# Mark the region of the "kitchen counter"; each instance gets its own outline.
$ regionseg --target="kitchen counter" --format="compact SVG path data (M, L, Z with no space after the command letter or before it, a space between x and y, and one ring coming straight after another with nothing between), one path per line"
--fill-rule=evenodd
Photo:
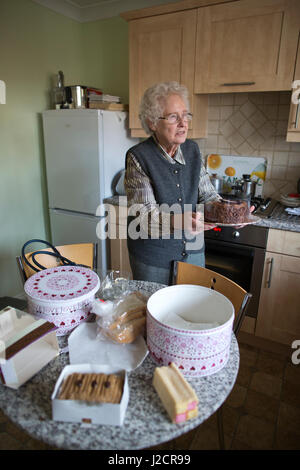
M291 231L296 232L300 232L300 216L289 216L285 217L284 207L280 204L275 212L274 216L267 218L260 217L256 225L270 228L274 229ZM110 204L116 206L127 206L127 200L126 196L120 196L116 195L105 199L105 204Z
M264 218L260 218L260 219L255 225L266 227L274 229L298 232L300 233L300 217L298 216L299 221L291 221L287 220L287 221L278 220L274 219L271 217L268 219Z
M285 211L286 207L279 203L278 203L274 209L272 213L270 218L260 217L260 221L256 223L256 225L270 228L274 229L290 231L296 232L300 232L300 216L290 215Z

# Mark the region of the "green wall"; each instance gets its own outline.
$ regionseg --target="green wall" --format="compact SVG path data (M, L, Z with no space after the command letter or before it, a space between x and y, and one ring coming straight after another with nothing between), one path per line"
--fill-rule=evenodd
M0 107L0 296L13 296L22 292L22 286L17 269L15 258L20 252L23 243L31 238L49 238L49 226L41 117L41 112L50 107L50 91L53 75L60 70L64 71L66 85L84 84L103 88L105 92L122 96L124 102L128 102L128 34L127 23L120 18L99 21L81 24L56 13L29 0L0 0L0 79L5 81L7 89L6 104Z
M128 24L120 17L89 23L82 24L85 56L85 81L90 85L99 87L110 94L121 96L123 102L128 103L129 97L129 74L128 51Z

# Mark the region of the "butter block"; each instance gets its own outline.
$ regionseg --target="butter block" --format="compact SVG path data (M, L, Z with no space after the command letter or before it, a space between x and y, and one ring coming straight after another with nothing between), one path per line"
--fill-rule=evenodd
M168 366L157 367L154 372L153 381L153 385L160 398L162 403L171 419L175 423L179 423L195 417L198 415L198 405L199 401L195 392L191 386L186 380L174 363L172 363Z

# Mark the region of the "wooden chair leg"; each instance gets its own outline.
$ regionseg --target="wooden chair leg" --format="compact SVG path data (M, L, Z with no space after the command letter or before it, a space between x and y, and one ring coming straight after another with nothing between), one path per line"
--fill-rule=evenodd
M222 405L217 411L217 419L218 429L219 445L221 450L225 450L224 437L223 424L223 420Z

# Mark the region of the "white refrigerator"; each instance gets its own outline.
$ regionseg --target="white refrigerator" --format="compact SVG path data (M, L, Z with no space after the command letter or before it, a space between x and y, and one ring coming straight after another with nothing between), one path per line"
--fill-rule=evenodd
M97 234L97 226L100 220L99 207L105 198L112 196L117 179L125 165L125 155L127 150L139 141L130 137L128 127L128 113L124 112L88 109L52 110L43 112L43 126L49 207L52 243L56 245L91 242L97 243L97 269L104 272L108 266L109 253L107 239L100 238Z

